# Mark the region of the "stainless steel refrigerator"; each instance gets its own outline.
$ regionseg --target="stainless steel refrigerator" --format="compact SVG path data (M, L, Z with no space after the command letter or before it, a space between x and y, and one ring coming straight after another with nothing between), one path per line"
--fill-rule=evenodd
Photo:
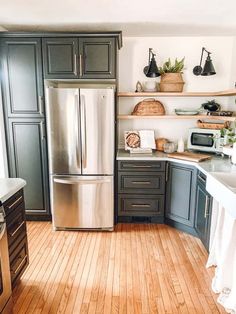
M113 229L114 215L114 193L113 189L114 181L114 133L115 127L114 88L110 86L99 88L75 88L70 86L65 88L57 87L46 87L46 108L49 162L50 180L50 194L53 224L54 229L58 230L62 229Z

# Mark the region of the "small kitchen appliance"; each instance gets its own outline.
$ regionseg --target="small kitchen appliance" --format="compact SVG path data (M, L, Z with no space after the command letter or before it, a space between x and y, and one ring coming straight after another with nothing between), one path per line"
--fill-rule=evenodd
M209 129L195 128L191 128L190 130L189 128L187 147L190 150L195 150L208 152L217 153L222 153L223 151L224 138L222 137L221 136L221 131L216 129Z

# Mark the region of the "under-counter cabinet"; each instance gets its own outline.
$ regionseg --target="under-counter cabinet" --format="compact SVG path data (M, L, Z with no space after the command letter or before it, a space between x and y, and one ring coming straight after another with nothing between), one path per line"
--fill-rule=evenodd
M210 229L211 221L212 199L211 195L206 191L206 176L198 170L197 180L196 193L196 198L195 219L195 229L199 237L207 250L209 250Z
M165 183L165 162L159 161L154 162L144 161L146 162L134 161L130 162L126 161L118 161L118 221L122 222L143 221L157 222L162 223L164 220L164 205Z
M167 162L167 172L166 176L167 178L166 195L165 218L165 222L181 230L186 231L196 236L196 233L194 227L195 203L197 171L195 167L179 163L171 162Z
M11 282L13 288L25 270L29 263L28 250L27 234L26 230L25 213L25 208L23 190L20 190L7 200L3 204L4 209L6 214L6 221L8 242L9 252L10 268Z
M48 79L58 78L65 79L115 79L116 75L116 39L112 37L85 37L81 38L43 38L44 77Z
M41 49L41 38L1 38L1 65L2 73L1 80L3 99L3 107L4 111L9 173L9 177L21 177L27 181L27 185L25 189L25 195L26 211L27 217L33 219L35 218L46 219L50 218L49 201L47 159L45 132L45 122L43 96L44 98L43 85L42 60Z

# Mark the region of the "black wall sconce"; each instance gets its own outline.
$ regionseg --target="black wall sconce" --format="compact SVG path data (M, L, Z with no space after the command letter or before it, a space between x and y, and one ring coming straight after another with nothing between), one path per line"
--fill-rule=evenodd
M212 61L210 56L211 52L207 51L203 46L202 50L200 62L200 65L194 67L193 69L193 73L198 76L200 75L203 76L208 76L216 74ZM202 61L204 50L208 54L206 59L204 67L202 69Z
M148 77L156 77L160 76L160 73L157 66L155 58L155 54L153 52L153 48L149 48L149 53L148 66L145 66L143 70L144 74Z

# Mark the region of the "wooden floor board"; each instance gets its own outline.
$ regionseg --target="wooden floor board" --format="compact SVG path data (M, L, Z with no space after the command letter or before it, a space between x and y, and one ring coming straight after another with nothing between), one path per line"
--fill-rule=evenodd
M200 241L196 238L165 225L149 224L118 224L113 232L63 231L53 231L50 222L28 222L27 226L29 243L30 264L22 278L13 291L14 314L59 314L77 314L86 313L97 314L124 313L128 314L197 313L226 313L222 307L216 302L217 296L211 291L211 281L214 274L214 269L206 269L205 265L208 255Z

